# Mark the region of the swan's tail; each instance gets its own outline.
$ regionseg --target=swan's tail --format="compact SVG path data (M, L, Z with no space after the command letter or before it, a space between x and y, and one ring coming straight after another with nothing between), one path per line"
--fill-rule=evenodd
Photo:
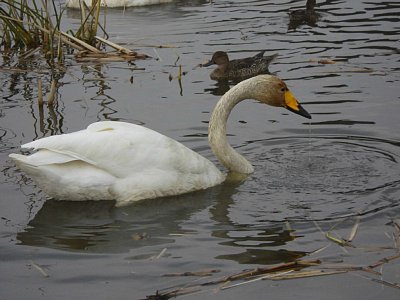
M19 154L16 154L12 153L14 154L9 154L9 156L15 163L18 168L33 178L40 176L40 166L37 165L27 156Z
M29 161L28 156L23 155L19 154L11 153L13 154L9 154L9 157L19 166L23 164L24 165L29 165L33 167L35 167L35 165L30 162Z

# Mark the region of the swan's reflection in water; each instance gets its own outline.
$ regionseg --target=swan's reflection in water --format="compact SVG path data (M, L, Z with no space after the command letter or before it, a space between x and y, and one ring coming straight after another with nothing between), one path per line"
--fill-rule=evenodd
M147 247L149 252L155 253L151 246L166 247L175 241L177 235L188 239L195 238L196 228L190 225L190 230L185 229L185 222L199 212L207 211L211 219L200 222L210 224L211 231L210 235L218 238L217 242L221 247L221 254L217 251L211 254L214 258L232 260L241 263L249 263L266 264L287 261L291 261L304 255L305 253L281 249L294 238L284 225L268 224L261 230L259 226L256 230L250 225L233 223L230 219L229 214L230 205L234 203L232 196L237 192L237 187L241 184L240 180L234 179L214 188L177 197L162 198L140 202L127 207L115 208L113 201L85 202L79 202L48 200L29 223L25 230L17 234L20 244L69 251L89 253L127 253L132 250ZM135 259L143 259L151 257L140 253ZM227 246L232 247L232 251L227 250ZM210 243L215 243L215 239L211 239Z
M207 205L206 201L199 202L197 198L202 196L195 194L189 196L145 201L122 208L115 208L115 201L86 201L80 202L48 200L36 215L29 223L26 229L22 232L18 233L17 237L21 244L73 251L101 253L120 253L127 252L131 249L145 246L170 243L174 241L173 234L185 233L180 227L180 223L187 219L190 215L203 208Z

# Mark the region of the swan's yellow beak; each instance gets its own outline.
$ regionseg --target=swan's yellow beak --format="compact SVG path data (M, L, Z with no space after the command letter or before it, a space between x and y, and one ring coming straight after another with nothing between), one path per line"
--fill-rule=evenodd
M293 112L309 119L311 119L311 115L302 107L298 101L290 91L291 90L286 90L284 95L285 103L285 107L289 110Z

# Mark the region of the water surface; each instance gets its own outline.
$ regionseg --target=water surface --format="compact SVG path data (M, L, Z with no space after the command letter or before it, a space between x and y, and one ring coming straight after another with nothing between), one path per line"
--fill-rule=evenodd
M20 61L15 57L1 57L0 113L1 183L1 280L0 299L77 299L140 299L161 289L192 282L197 279L161 277L164 274L213 268L221 271L215 277L231 274L245 269L303 259L318 258L325 262L367 265L394 254L393 223L400 216L400 123L399 4L395 1L318 1L319 21L314 25L289 26L288 10L302 8L305 1L243 1L180 1L162 6L106 10L107 31L113 41L150 55L152 59L130 63L76 63L72 56L68 57L66 71L60 74L57 104L53 110L39 110L36 102L38 77L49 87L50 73L45 63L38 61ZM208 76L211 68L195 68L218 50L227 51L232 58L251 56L266 48L267 54L280 53L269 69L285 81L313 118L309 121L282 109L265 107L252 101L243 102L233 111L229 124L229 141L254 164L256 172L241 182L227 182L211 189L177 197L152 200L117 209L112 201L75 203L49 200L31 180L19 171L7 157L9 153L20 151L19 145L37 138L78 130L97 120L118 120L145 125L183 143L218 164L207 145L207 126L210 113L219 97L230 87L211 81ZM275 282L263 281L216 293L213 288L185 297L192 299L223 299L260 298L267 294L276 299L377 299L399 299L399 290L364 278L373 275L353 272L334 276ZM357 218L361 225L353 243L357 248L343 248L325 238L323 233L333 227L339 236L347 238ZM380 268L382 281L400 282L399 259ZM80 18L76 11L67 11L64 27L77 26ZM185 74L180 82L168 79L177 75L180 64ZM34 265L42 267L50 276L45 278ZM317 63L322 59L335 60L334 64ZM155 48L159 45L172 45L176 47Z

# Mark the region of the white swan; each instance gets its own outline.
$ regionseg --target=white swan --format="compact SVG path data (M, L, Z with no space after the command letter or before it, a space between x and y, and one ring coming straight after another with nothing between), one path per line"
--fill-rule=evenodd
M29 174L48 195L56 199L73 200L93 200L116 199L116 206L123 206L138 200L175 195L208 188L220 184L226 178L213 163L176 141L150 129L137 125L122 122L104 121L91 124L86 129L72 133L47 137L25 144L22 148L32 148L38 151L29 156L10 154L10 156L22 170ZM226 133L227 120L233 107L244 99L254 99L273 106L284 107L307 118L312 118L301 106L288 89L284 82L275 76L267 75L260 75L241 82L229 90L218 102L212 113L209 125L209 143L214 153L219 160L229 171L247 174L254 172L253 166L228 144Z
M128 7L143 6L160 4L173 2L175 0L101 0L100 6L113 7ZM80 8L82 4L82 1L84 1L86 5L91 6L92 4L92 0L66 0L66 4L65 2L66 7L71 8Z

